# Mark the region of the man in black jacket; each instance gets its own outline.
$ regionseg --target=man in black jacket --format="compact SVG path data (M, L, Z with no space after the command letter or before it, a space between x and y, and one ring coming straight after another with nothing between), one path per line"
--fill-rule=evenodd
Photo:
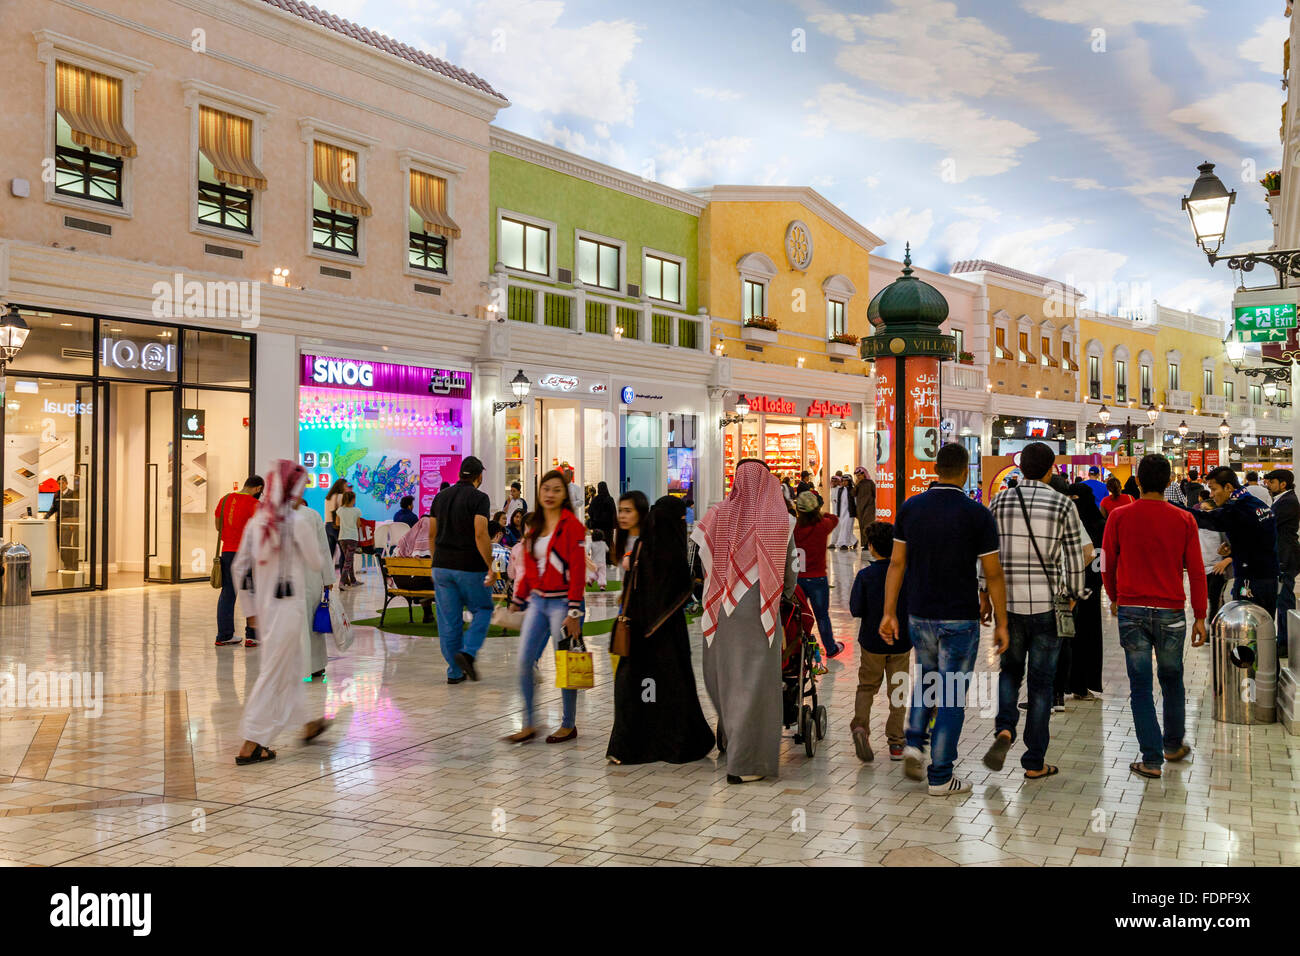
M1273 498L1272 508L1275 518L1277 533L1277 553L1279 568L1279 588L1277 602L1277 636L1279 657L1285 656L1287 647L1288 612L1296 608L1295 585L1297 575L1300 571L1300 501L1296 497L1293 471L1276 468L1265 476L1265 482Z
M1192 510L1198 527L1226 533L1232 554L1234 580L1232 596L1234 600L1247 599L1275 613L1278 600L1278 567L1276 522L1273 511L1259 499L1245 492L1233 469L1221 465L1206 476L1208 489L1216 506L1212 511Z

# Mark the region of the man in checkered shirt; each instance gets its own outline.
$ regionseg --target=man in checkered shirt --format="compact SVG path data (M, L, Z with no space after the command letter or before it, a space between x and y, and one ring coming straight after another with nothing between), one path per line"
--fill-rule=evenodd
M1000 559L1005 572L1010 642L1000 661L999 710L995 723L995 739L983 761L991 769L1000 771L1017 732L1019 691L1027 669L1029 700L1024 737L1026 749L1020 760L1030 781L1057 774L1059 769L1044 762L1049 740L1048 723L1053 707L1054 682L1062 638L1057 633L1053 600L1062 590L1073 600L1085 596L1085 570L1092 557L1092 548L1072 500L1049 486L1055 455L1048 445L1035 441L1020 453L1020 465L1025 481L996 495L990 507L999 529ZM1033 540L1026 524L1026 511L1032 524ZM982 610L988 605L981 591Z

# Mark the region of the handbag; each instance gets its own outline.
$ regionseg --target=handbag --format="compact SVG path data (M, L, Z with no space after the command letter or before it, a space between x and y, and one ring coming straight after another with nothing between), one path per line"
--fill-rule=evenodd
M352 627L335 589L331 588L329 594L329 600L328 604L330 616L331 629L336 645L340 651L348 651L354 640L354 635Z
M1053 596L1053 610L1056 626L1056 633L1059 638L1071 638L1075 636L1075 623L1070 598L1062 591ZM1015 490L1025 519L1028 533L1040 566L1047 578L1050 586L1053 577L1048 570L1036 540L1025 501L1021 489L1017 486Z
M216 558L212 563L210 574L210 584L213 589L222 589L222 568L220 560L222 535L224 524L224 511L229 495L221 499L218 510L219 514L218 534L215 552Z
M321 600L315 610L312 623L312 632L322 634L332 634L333 630L329 598L328 593L323 591Z
M557 642L556 659L556 687L563 689L591 689L594 685L593 655L587 649L581 636L572 639L566 634Z
M639 561L639 541L636 546L636 552L627 575L623 583L620 598L619 611L611 631L610 654L620 658L630 655L632 647L631 619L625 612L629 595L635 581L636 571Z

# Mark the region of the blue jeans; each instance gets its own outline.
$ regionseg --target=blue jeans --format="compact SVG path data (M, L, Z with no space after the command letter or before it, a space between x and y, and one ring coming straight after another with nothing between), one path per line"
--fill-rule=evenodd
M928 773L930 785L942 785L951 779L957 754L957 745L964 720L965 701L979 646L979 621L921 619L913 616L909 622L918 668L918 678L913 685L906 734L906 745L919 748L925 746L926 728L932 708L935 712L931 757Z
M1174 751L1183 744L1185 732L1185 693L1183 681L1183 655L1187 629L1184 612L1180 610L1120 606L1118 614L1120 641L1126 655L1126 664L1130 685L1130 700L1135 729L1142 753L1143 763L1151 767L1161 767L1164 761L1164 751ZM1165 728L1162 736L1153 701L1152 650L1155 650L1156 670L1162 693Z
M829 615L829 582L826 576L819 577L799 577L798 583L809 603L815 616L821 640L827 654L831 654L838 645L835 640Z
M1287 656L1288 638L1288 612L1296 608L1295 588L1296 574L1281 573L1279 581L1279 586L1276 603L1276 612L1277 622L1276 629L1278 653L1279 658Z
M1045 755L1049 742L1049 726L1057 666L1063 640L1057 635L1054 611L1028 615L1008 613L1009 646L1001 657L999 681L999 707L994 733L1008 730L1015 741L1019 713L1018 704L1020 688L1028 667L1028 708L1024 736L1026 749L1021 758L1022 767L1035 772L1043 769Z
M486 571L470 571L442 568L434 568L432 576L435 592L435 611L442 655L448 664L447 677L453 679L462 676L463 671L455 661L455 655L461 651L476 658L486 637L494 605L490 590L484 583ZM466 607L472 612L472 620L468 630L464 630L463 611Z
M562 636L569 605L566 597L546 598L535 595L529 597L521 632L519 663L519 676L524 706L524 727L534 727L534 697L535 687L533 669L553 635L557 642ZM576 689L562 689L563 718L561 727L570 728L575 726L577 693Z
M218 639L225 642L234 638L234 612L236 603L237 583L233 579L232 564L237 552L221 552L220 561L222 573L222 581L217 608ZM254 629L245 621L245 639L255 639L256 635Z

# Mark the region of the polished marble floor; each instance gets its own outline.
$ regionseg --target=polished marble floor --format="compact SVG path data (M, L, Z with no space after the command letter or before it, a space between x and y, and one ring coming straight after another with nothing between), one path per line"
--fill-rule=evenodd
M447 686L436 643L362 628L350 651L330 657L327 682L307 689L315 705L338 720L315 745L280 741L278 761L236 768L242 702L257 675L258 650L212 647L215 592L192 584L36 599L29 608L0 608L0 673L86 671L105 675L101 716L76 707L0 707L0 862L13 865L320 865L701 864L1118 866L1300 864L1300 747L1277 725L1249 728L1214 723L1208 695L1208 651L1188 648L1187 680L1191 762L1167 766L1164 780L1145 782L1126 771L1136 757L1122 659L1108 614L1104 701L1071 704L1053 719L1049 760L1063 772L1041 783L1023 780L1014 747L1003 773L990 773L979 761L992 732L992 711L980 705L968 713L957 772L974 780L972 795L935 799L888 760L877 699L873 764L858 762L848 735L857 671L856 645L822 681L832 729L812 760L787 737L779 779L730 787L715 756L688 766L609 766L603 758L611 718L612 690L605 653L597 648L598 687L579 695L579 739L573 745L508 747L498 741L520 721L514 669L517 638L490 638L480 657L481 682ZM856 633L846 605L856 554L833 554L833 622L842 638ZM355 617L366 617L381 604L376 572L345 598ZM538 691L544 726L557 726L560 700L545 658L546 681ZM613 597L595 598L607 616Z

